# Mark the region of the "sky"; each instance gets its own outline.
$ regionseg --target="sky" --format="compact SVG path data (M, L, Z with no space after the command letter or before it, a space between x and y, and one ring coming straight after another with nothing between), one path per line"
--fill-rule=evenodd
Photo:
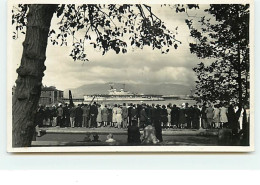
M158 50L153 50L147 46L143 49L132 49L129 46L127 54L117 54L112 50L104 55L91 47L87 47L88 62L74 61L69 55L72 48L70 45L66 46L54 46L49 42L47 49L45 64L47 68L43 80L43 84L49 86L55 86L61 90L78 87L87 84L105 83L109 82L120 83L136 83L155 84L166 83L181 84L193 87L195 85L196 75L192 68L201 62L209 63L210 59L200 59L196 57L196 55L190 53L188 44L194 40L190 36L189 30L184 20L190 17L187 16L193 16L200 17L207 14L203 11L208 5L200 5L200 10L189 10L188 14L184 13L176 13L175 10L168 7L161 7L161 5L152 5L152 10L165 24L168 29L173 30L178 26L176 39L182 42L176 51L172 46L168 54L163 54ZM22 43L24 39L23 35L16 40L12 40L13 51L12 62L12 68L13 84L17 77L16 69L19 67L22 54ZM51 29L57 28L58 19L54 17L51 25Z

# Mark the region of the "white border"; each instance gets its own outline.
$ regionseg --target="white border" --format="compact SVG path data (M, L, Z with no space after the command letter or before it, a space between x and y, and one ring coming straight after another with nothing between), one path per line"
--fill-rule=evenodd
M50 0L9 0L7 6L7 75L7 151L10 152L56 152L105 152L110 153L127 152L131 153L142 152L250 152L254 151L254 145L255 147L254 138L254 76L255 78L254 71L254 0L218 0L220 1L212 0L174 0L176 1L168 0L162 0L158 1L154 0L131 0L112 0L108 2L104 0L95 1L95 3L104 4L110 4L114 3L119 4L124 4L128 3L133 4L179 4L196 4L231 4L237 3L246 4L246 3L250 4L250 146L94 146L56 147L32 147L16 148L12 148L12 94L11 96L12 85L11 81L12 77L12 50L11 41L12 37L11 35L12 31L11 24L11 13L12 5L21 3L22 4L60 4L64 3L68 4L70 3L74 4L93 3L93 1L87 0L58 0L54 1Z

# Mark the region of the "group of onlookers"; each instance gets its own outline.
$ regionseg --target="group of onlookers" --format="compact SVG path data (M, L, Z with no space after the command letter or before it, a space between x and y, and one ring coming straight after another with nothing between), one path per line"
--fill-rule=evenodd
M130 140L131 140L131 133L134 133L133 138L139 138L134 136L134 135L138 135L140 129L144 129L144 134L149 142L162 141L162 129L166 128L198 129L202 128L206 129L217 128L229 128L237 132L247 126L249 122L249 109L226 103L217 104L213 105L209 103L205 103L201 106L194 105L190 107L188 103L184 103L179 107L170 104L166 106L165 105L132 104L127 105L124 103L121 105L116 104L112 106L108 105L100 105L95 102L92 104L80 104L76 106L70 106L66 104L62 105L49 107L39 106L39 107L36 113L36 122L39 127L48 126L71 127L79 127L92 128L103 127L128 128L128 132L130 132ZM145 134L145 133L153 133L155 134Z
M215 128L232 128L243 129L243 120L248 118L248 112L244 108L225 103L212 105L213 104L204 104L201 106L194 105L190 107L188 103L184 103L179 107L170 104L166 106L157 104L148 105L148 104L132 104L127 105L124 103L121 105L116 104L112 106L110 105L100 105L95 102L92 104L80 104L76 106L69 106L66 104L55 107L46 107L40 106L37 111L36 116L36 121L39 126L81 127L95 128L100 127L104 127L127 128L131 125L133 121L136 121L139 128L145 128L148 124L155 125L155 123L160 124L162 128L179 128L198 129L202 128L206 129Z

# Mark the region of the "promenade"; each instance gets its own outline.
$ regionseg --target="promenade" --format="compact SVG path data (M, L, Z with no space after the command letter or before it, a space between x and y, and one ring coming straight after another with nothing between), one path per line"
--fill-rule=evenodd
M127 139L127 129L121 129L105 127L97 128L70 128L48 127L38 128L36 133L37 135L32 143L32 146L128 146ZM198 129L200 130L192 129L163 129L162 133L163 137L163 142L157 144L157 145L188 146L218 146L218 136L219 132L218 129ZM111 133L112 133L116 142L110 143L106 143L107 135ZM95 135L98 135L98 142L93 139ZM141 140L143 135L143 131L141 129ZM141 143L137 145L142 145Z

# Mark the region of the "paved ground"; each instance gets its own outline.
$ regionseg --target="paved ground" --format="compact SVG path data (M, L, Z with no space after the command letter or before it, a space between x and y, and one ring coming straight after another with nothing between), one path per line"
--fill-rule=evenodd
M50 145L57 146L83 146L87 145L88 146L93 145L97 146L102 145L127 145L127 129L105 128L95 128L91 129L87 128L67 128L51 127L46 128L39 128L42 134L41 137L36 137L36 142L33 142L33 145L38 146L38 145L45 146L43 145L50 146ZM181 145L186 146L184 145L195 146L208 146L206 145L214 146L218 145L218 130L207 130L203 129L199 130L187 129L164 129L163 132L163 142L157 145ZM113 133L114 137L116 141L115 143L106 143L106 138L109 133ZM99 142L93 142L93 134L99 134ZM91 141L88 140L88 136L90 139Z

